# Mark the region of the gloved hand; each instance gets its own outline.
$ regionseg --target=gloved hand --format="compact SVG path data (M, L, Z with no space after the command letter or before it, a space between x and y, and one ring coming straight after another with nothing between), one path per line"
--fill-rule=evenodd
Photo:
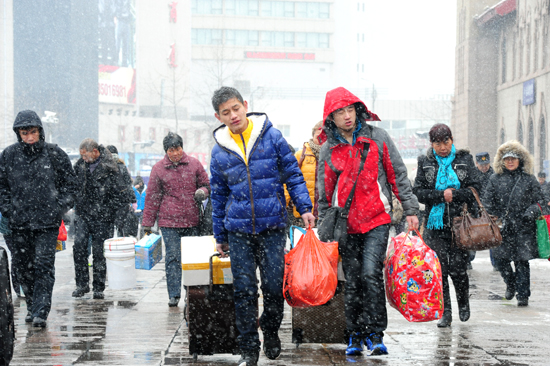
M195 193L194 194L194 199L197 201L201 202L205 200L206 198L206 193L201 189L197 189Z
M143 227L144 233L146 235L151 235L152 233L151 227Z

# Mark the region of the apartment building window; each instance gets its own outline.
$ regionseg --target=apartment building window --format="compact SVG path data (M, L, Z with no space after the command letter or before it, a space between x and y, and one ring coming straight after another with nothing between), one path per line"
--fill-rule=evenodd
M529 119L528 132L528 139L527 144L529 152L533 155L534 155L535 151L535 145L534 128L534 124L532 118Z
M506 41L506 37L507 36L503 35L501 45L501 82L504 83L506 82L507 64L507 58Z
M250 30L225 30L225 44L228 45L251 46L259 46L259 32Z
M296 34L296 46L304 48L329 48L329 35L325 33L305 33L301 32Z
M505 132L504 128L501 128L500 135L500 144L502 144L506 141L505 137Z
M517 139L519 142L523 144L523 128L521 120L518 121L517 135Z
M192 44L207 45L222 45L222 30L218 29L200 29L196 28L192 29L191 36L192 40Z
M527 24L526 31L526 40L527 44L526 47L526 63L525 65L526 71L525 75L529 75L531 71L530 67L531 65L531 32L530 34L531 27Z
M222 14L223 4L223 0L192 0L192 14Z
M283 137L287 138L290 137L290 125L278 125L277 128L278 129L280 130L283 136Z
M265 31L267 32L261 32L261 42L262 46L271 47L295 47L294 32L271 32Z
M519 50L518 57L519 61L518 70L518 75L521 79L521 77L523 74L523 56L524 58L523 51L523 38L522 40L521 35L520 33L519 40Z
M328 19L330 14L329 13L329 3L307 2L296 2L296 16L299 18L315 18Z
M254 16L259 16L259 1L249 0L225 0L225 14L228 15Z
M261 15L267 17L295 17L295 2L273 1L261 1L260 5L261 7Z

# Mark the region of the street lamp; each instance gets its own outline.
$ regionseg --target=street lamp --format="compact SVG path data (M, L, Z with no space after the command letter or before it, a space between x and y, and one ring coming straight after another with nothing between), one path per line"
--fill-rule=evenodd
M152 146L155 142L154 140L149 140L145 141L139 141L141 142L135 141L133 143L133 154L134 158L133 171L134 175L137 175L136 164L136 146L141 146L141 148L148 147Z

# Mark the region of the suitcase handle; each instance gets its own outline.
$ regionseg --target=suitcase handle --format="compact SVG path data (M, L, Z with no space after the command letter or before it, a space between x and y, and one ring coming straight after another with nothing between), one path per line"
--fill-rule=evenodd
M209 267L210 271L209 276L210 276L209 281L209 287L210 293L212 293L213 287L213 257L219 257L222 255L218 252L216 253L214 253L209 259ZM227 251L225 253L228 257L230 253L231 252Z

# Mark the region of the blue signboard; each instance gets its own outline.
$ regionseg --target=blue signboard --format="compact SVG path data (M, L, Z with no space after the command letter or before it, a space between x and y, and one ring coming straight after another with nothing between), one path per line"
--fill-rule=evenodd
M523 84L523 103L522 103L524 106L534 104L536 101L535 83L535 79L530 79L532 80L525 81Z

